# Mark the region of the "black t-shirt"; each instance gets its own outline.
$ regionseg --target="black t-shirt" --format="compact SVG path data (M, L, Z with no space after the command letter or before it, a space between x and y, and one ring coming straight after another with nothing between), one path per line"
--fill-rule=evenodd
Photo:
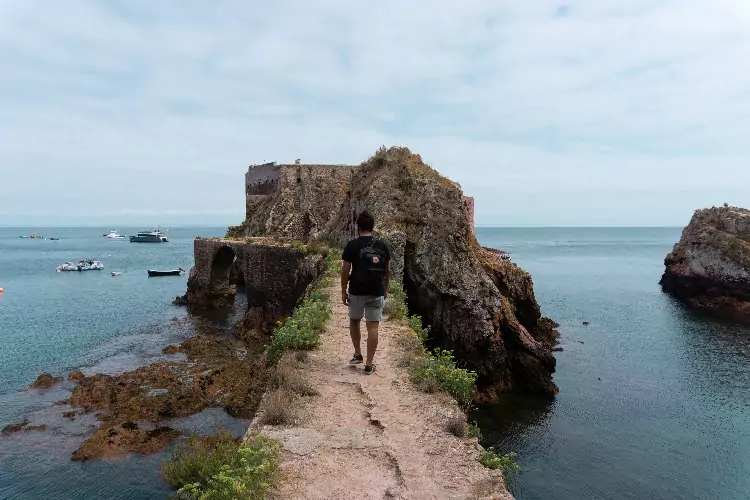
M349 241L345 247L341 259L352 264L352 270L349 279L349 293L353 295L384 296L384 275L377 279L369 279L365 281L360 280L356 270L360 257L360 250L368 246L371 241L373 246L382 253L386 261L386 267L391 258L388 247L382 242L376 239L373 241L373 236L361 236L356 239Z

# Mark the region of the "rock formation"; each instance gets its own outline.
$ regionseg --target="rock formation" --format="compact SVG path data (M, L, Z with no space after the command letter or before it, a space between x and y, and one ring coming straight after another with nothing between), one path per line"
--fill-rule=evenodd
M424 322L431 326L431 342L433 346L453 350L458 362L479 373L478 386L483 397L493 399L499 393L514 390L551 395L558 391L551 379L556 363L547 346L534 337L550 337L553 322L542 321L530 276L515 265L501 260L497 255L480 247L475 237L472 217L473 201L464 197L459 185L443 177L406 148L380 149L353 174L351 187L337 218L329 224L329 231L341 243L356 233L355 221L359 212L366 209L375 215L380 237L389 243L394 259L396 274L401 275L409 300L410 311L422 316Z
M37 389L47 389L51 387L56 383L61 381L64 379L61 377L54 377L47 373L43 373L31 384L30 388Z
M663 290L680 299L691 306L715 315L744 322L750 322L750 210L726 206L699 210L695 212L690 222L683 231L680 240L665 258L666 269L660 281Z
M552 380L556 362L549 350L555 334L555 323L542 317L534 295L531 277L516 265L501 260L496 253L481 248L476 240L473 223L473 200L464 196L459 185L441 176L407 148L393 148L380 150L360 166L263 165L251 168L246 176L247 218L241 225L230 228L227 240L196 240L196 267L191 273L187 302L217 305L207 284L211 259L219 247L245 244L259 236L272 237L275 241L325 242L339 246L356 234L356 217L365 208L375 214L378 236L390 245L394 275L403 282L409 297L409 308L431 326L432 346L453 349L460 364L477 371L482 396L491 399L501 392L515 390L549 395L558 392ZM301 269L311 269L311 264L303 264L300 254L283 266L274 265L274 259L250 259L243 265L246 285L251 273L264 273L267 281L273 275L275 280L285 273L299 277ZM304 270L298 287L286 281L280 289L297 292L313 273ZM280 312L290 304L278 305L270 308ZM270 298L266 297L255 302L258 307Z
M185 299L191 312L205 312L226 309L234 304L237 283L243 284L248 301L248 309L244 323L246 327L269 333L276 321L291 313L292 309L314 279L324 271L325 267L322 256L309 253L304 247L290 244L281 239L258 237L245 237L238 239L196 239L194 245L195 266L190 271Z

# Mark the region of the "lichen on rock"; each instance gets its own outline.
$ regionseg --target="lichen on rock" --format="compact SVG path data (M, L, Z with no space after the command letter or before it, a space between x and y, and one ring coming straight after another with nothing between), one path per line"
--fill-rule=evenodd
M699 210L695 212L689 224L684 229L679 241L665 259L665 271L660 282L663 289L692 307L722 317L743 322L750 322L750 210L736 207L726 206Z

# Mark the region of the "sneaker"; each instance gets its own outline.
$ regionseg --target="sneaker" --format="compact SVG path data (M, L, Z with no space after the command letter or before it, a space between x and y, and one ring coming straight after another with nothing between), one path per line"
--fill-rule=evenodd
M354 355L350 361L349 360L349 364L353 364L351 365L363 363L363 357L360 353L360 355Z
M369 375L376 371L376 365L374 364L370 365L366 365L364 369L364 373L368 375Z

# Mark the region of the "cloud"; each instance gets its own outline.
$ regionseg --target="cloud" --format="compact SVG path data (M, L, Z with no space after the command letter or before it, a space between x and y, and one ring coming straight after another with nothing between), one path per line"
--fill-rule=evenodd
M750 74L743 65L750 55L750 9L743 0L561 1L380 2L367 4L340 1L249 3L236 1L117 1L19 2L0 0L0 205L5 213L0 222L11 223L29 214L50 213L56 223L81 223L87 211L116 215L125 210L162 211L189 220L191 214L213 214L237 223L243 212L242 174L247 164L264 161L360 162L382 144L406 144L476 196L479 224L683 224L695 207L725 202L750 206L750 144Z

